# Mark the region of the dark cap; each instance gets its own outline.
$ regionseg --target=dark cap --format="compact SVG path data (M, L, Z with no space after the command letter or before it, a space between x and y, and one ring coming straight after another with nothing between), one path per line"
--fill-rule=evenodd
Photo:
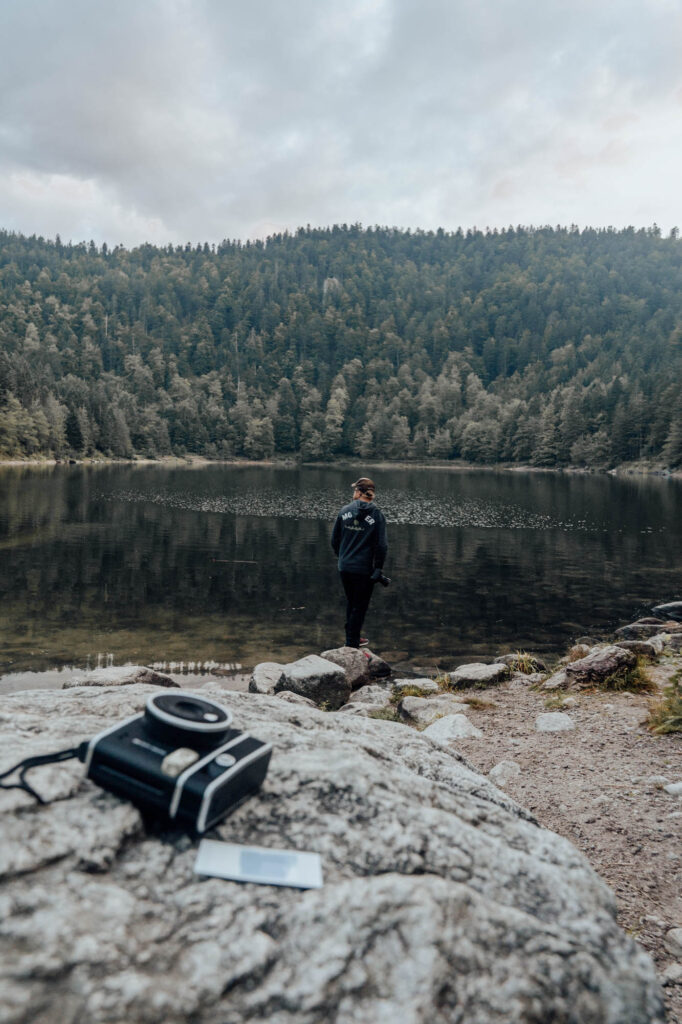
M374 482L370 478L364 477L360 477L352 486L354 490L357 490L366 495L373 496L376 489Z

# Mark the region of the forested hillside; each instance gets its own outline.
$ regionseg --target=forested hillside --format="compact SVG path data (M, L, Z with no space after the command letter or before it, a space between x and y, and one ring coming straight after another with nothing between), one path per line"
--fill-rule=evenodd
M275 236L265 242L158 248L149 244L133 250L61 243L0 232L0 454L6 456L103 454L117 457L195 453L218 458L298 453L307 459L347 456L520 462L538 465L612 465L639 458L674 466L682 464L682 245L675 232L663 239L658 230L511 229L500 232L417 233L344 226Z

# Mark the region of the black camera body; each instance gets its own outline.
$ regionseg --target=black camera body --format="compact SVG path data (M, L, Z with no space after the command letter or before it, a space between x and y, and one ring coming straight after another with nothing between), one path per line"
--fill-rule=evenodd
M231 727L232 713L220 704L195 694L176 690L157 693L149 697L145 710L105 730L80 746L77 756L85 763L86 776L103 788L134 803L150 815L163 817L198 834L202 834L216 824L244 799L259 789L266 775L272 750L272 745Z

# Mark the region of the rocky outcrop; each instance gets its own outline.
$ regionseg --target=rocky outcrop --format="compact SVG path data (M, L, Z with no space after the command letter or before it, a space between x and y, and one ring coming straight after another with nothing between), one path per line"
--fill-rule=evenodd
M98 668L91 671L86 675L65 680L62 688L67 689L86 686L94 687L125 686L140 684L169 688L179 688L180 684L168 676L144 666L110 666Z
M275 745L263 791L240 806L216 831L229 842L317 851L323 858L324 888L303 892L195 877L195 843L175 831L146 832L136 809L83 779L83 768L77 761L36 770L31 781L54 802L40 807L19 791L0 792L3 819L0 978L0 1017L15 1024L33 1022L183 1024L323 1024L394 1024L516 1024L554 1020L569 1024L663 1024L661 994L650 959L616 924L614 897L570 842L538 826L530 815L468 766L457 752L401 725L323 712L272 697L234 693L228 696L236 724ZM3 767L25 756L71 746L144 707L149 687L132 686L114 690L37 691L4 698L1 716ZM226 691L208 686L201 693L225 702Z

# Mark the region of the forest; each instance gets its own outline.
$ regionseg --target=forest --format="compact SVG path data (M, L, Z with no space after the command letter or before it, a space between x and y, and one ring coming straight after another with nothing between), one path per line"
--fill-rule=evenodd
M513 228L491 231L426 232L344 225L275 235L264 241L132 248L76 244L0 231L0 457L119 458L201 455L211 459L293 457L309 461L345 458L437 460L463 459L476 464L516 463L541 467L611 467L634 461L672 468L682 465L682 247L676 228L665 238L658 229Z

